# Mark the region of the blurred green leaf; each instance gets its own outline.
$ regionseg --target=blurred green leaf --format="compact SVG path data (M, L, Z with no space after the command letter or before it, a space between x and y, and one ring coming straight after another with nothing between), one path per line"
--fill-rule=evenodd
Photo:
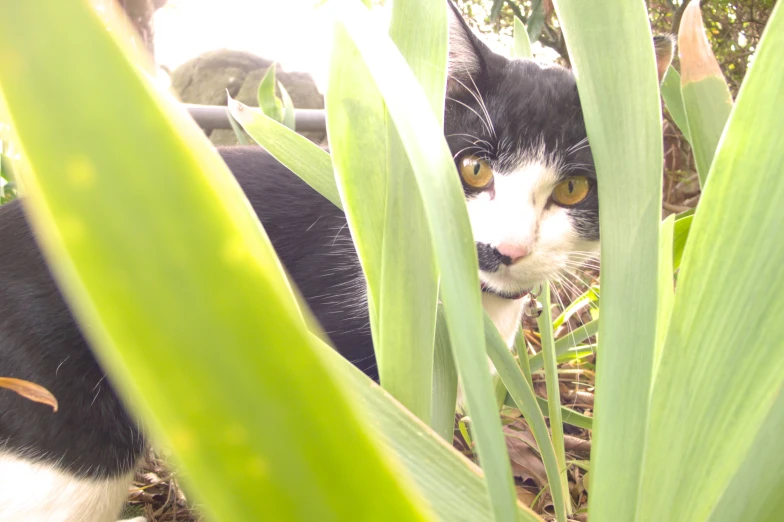
M516 500L500 422L494 404L492 385L482 345L484 341L476 252L462 190L449 149L444 139L441 125L425 95L405 61L393 44L372 22L367 11L352 2L339 2L334 5L341 9L336 34L344 43L349 36L353 40L385 101L388 110L408 154L423 201L441 280L441 293L449 334L472 420L473 434L478 443L478 454L487 478L497 520L513 520ZM348 107L360 103L356 98L345 98L343 102L331 107L328 93L329 129L347 129L347 113ZM346 164L354 151L345 147L339 154L337 143L344 138L330 131L336 169L350 170ZM344 52L352 47L343 44Z
M600 325L592 457L592 487L588 505L592 520L634 520L640 490L639 485L653 371L653 358L657 339L658 239L661 214L663 154L660 101L650 24L644 3L613 0L586 2L579 0L555 0L554 4L574 69L599 183L602 275L602 301ZM611 19L613 31L603 30Z
M132 60L131 47L118 36L130 32L106 31L106 22L84 1L52 0L20 3L0 17L0 85L32 170L25 172L26 202L36 232L54 274L94 350L120 391L146 420L146 427L173 449L211 519L346 520L359 519L424 520L423 510L412 498L397 466L377 448L360 422L360 411L315 350L274 252L239 187L201 131L171 97L162 94ZM351 461L352 473L335 473ZM59 56L86 57L79 60L61 60ZM115 17L110 8L103 15Z
M781 474L780 459L752 446L757 441L772 448L762 429L781 422L781 391L784 386L784 323L779 315L784 303L784 242L771 240L780 236L784 215L784 126L784 103L782 53L784 46L784 11L779 4L774 10L717 151L683 257L670 327L653 391L641 490L646 492L637 511L638 520L702 521L708 519L718 502L731 513L747 506L750 499L727 490L739 474L749 478L752 468L758 477ZM780 490L769 489L782 482L760 483L759 497L780 496Z
M527 26L528 38L530 43L534 43L539 40L545 21L544 5L542 0L531 0L531 13L528 19Z
M527 31L523 23L516 17L514 19L513 33L514 43L512 56L519 58L534 58L531 49L531 43L529 39Z

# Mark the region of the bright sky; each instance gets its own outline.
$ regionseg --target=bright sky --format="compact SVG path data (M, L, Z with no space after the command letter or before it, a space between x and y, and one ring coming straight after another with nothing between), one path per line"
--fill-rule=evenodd
M155 18L155 45L157 62L172 70L184 62L206 51L222 48L248 51L279 63L286 71L306 71L311 73L319 87L323 92L328 68L331 37L331 24L325 12L311 7L316 2L312 0L169 0L166 6L157 12ZM504 47L498 42L487 42L497 51ZM380 17L385 16L381 9L375 7L374 12Z

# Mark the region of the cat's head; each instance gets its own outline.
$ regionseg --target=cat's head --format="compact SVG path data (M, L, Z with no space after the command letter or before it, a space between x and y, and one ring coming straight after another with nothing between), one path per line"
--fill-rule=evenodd
M473 34L450 1L450 49L445 120L445 134L463 184L479 259L481 283L486 291L508 297L516 296L540 282L558 277L597 251L599 246L599 215L596 173L588 141L575 79L570 71L559 66L543 64L532 60L508 59L492 52ZM668 64L673 53L670 45Z

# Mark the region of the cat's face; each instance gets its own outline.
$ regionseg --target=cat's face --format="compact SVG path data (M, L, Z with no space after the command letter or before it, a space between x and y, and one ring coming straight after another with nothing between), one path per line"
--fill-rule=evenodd
M516 295L545 280L556 278L585 259L587 254L597 252L599 245L599 219L596 175L574 78L570 72L557 66L548 67L529 60L509 60L491 52L473 36L453 12L450 34L450 78L448 83L445 120L445 133L462 180L480 264L480 279L486 291L507 296Z

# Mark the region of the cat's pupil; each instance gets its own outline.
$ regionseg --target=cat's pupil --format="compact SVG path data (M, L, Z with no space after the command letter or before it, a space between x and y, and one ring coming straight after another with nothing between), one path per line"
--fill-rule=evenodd
M473 174L476 176L478 176L481 166L479 162L475 162L473 170Z
M574 182L570 180L568 183L568 189L570 194L573 193L574 189Z

